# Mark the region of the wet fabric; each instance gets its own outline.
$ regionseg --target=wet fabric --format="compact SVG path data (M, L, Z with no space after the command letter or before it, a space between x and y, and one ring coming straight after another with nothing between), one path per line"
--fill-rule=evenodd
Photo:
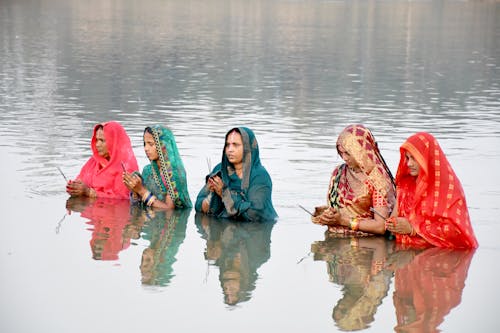
M160 166L154 161L144 167L142 174L144 186L156 196L160 201L165 201L167 193L174 203L176 208L188 208L192 206L188 190L186 172L180 155L177 146L173 133L166 127L159 125L155 125L150 128L155 141L156 150L158 154L158 159Z
M211 175L220 172L222 180L226 186L223 192L222 198L215 194L211 193L206 185L202 188L197 197L196 206L196 211L201 211L202 202L207 196L211 196L210 202L210 206L208 214L223 218L228 218L245 221L271 221L276 219L277 215L272 203L272 181L266 169L262 165L260 160L258 144L254 134L250 129L243 127L238 128L241 135L243 143L243 171L241 180L237 175L232 165L226 156L225 149L223 149L222 161L212 170ZM234 129L232 129L226 134L224 144L228 136Z
M461 184L436 139L430 133L420 132L407 139L400 148L400 160L396 176L396 182L398 194L398 216L407 218L416 232L416 236L404 235L396 235L397 242L413 246L434 246L450 248L476 248L478 244L472 228L465 197ZM420 167L420 171L417 177L411 176L405 157L406 151L411 154Z
M129 191L123 183L122 177L123 171L122 164L128 172L133 172L138 170L138 164L131 145L130 139L125 130L119 123L112 121L106 123L95 125L91 142L92 155L82 168L76 179L80 179L89 187L95 190L97 197L111 198L128 199L129 195ZM109 162L106 158L99 156L96 146L96 135L97 131L100 126L102 126L109 154Z

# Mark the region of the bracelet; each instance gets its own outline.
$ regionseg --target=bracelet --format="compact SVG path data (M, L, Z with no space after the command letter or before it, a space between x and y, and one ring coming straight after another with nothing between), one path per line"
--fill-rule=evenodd
M359 229L359 222L357 218L351 218L350 223L349 221L349 226L351 230L356 231Z

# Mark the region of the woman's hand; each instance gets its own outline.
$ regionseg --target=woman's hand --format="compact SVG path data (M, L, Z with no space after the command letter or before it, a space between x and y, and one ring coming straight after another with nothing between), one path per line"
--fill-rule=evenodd
M407 218L401 217L392 217L387 219L386 219L385 223L386 229L393 233L402 234L410 234L414 231L412 226Z
M84 183L80 180L78 180L80 179L72 181L72 180L68 181L67 185L66 186L66 191L69 195L74 196L86 196L84 195L90 196L89 193L91 189Z
M138 194L142 196L142 195L145 191L144 187L142 183L142 179L137 175L134 173L130 173L124 172L122 177L125 185L129 190Z
M328 207L330 208L325 209L319 217L318 219L318 223L324 225L339 225L341 221L341 216L339 212L334 208L332 207Z
M222 197L222 191L224 186L224 182L222 180L219 176L209 177L207 184L208 188L211 192L215 192L219 197Z

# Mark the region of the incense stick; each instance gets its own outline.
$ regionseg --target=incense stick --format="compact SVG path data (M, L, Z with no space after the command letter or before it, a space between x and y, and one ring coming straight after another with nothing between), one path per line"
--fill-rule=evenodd
M312 213L304 207L302 205L298 204L299 207L309 214L309 215L314 216L314 214Z
M68 180L64 173L62 171L59 167L60 166L56 166L56 167L67 183L68 181Z
M388 218L384 216L373 208L374 207L370 207L370 211L374 213L385 220L386 219Z

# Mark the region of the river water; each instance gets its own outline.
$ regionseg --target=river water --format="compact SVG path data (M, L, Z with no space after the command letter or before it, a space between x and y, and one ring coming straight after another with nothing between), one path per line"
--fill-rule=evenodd
M384 332L403 330L461 332L498 330L500 230L498 222L500 195L500 4L494 1L341 1L145 0L141 1L1 0L0 7L0 151L2 175L0 257L0 332L102 332L171 331L248 332L277 330L291 332L329 332L358 330ZM311 208L324 202L331 170L341 161L335 150L336 137L346 125L361 122L372 130L388 164L394 173L399 159L398 149L406 137L418 131L429 131L437 137L464 187L473 224L480 246L473 254L433 249L420 253L395 250L390 242L380 239L329 239L298 205ZM68 201L59 167L68 178L74 178L88 157L92 126L109 119L121 122L129 133L141 169L148 162L142 147L142 129L157 122L172 128L187 170L189 191L193 200L203 184L208 160L214 165L221 156L225 131L237 125L253 128L259 142L261 159L273 179L273 200L280 219L274 226L234 225L208 219L191 211L148 215L124 203Z

